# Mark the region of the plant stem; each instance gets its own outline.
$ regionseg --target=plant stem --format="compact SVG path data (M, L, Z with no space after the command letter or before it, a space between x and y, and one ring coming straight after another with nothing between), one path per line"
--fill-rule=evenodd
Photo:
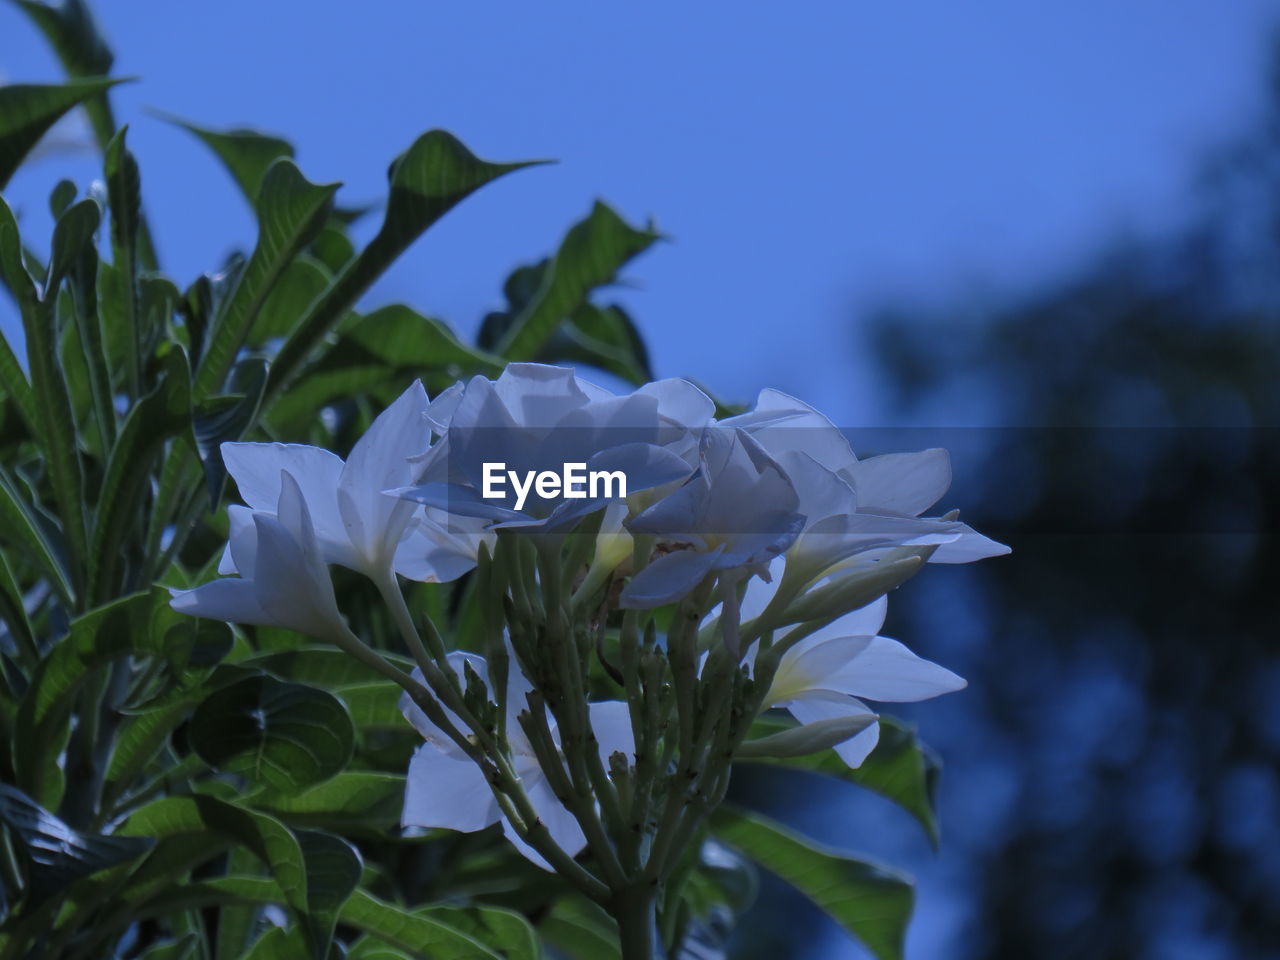
M656 938L655 898L652 886L645 884L628 888L619 893L613 903L612 912L618 924L622 960L656 960L664 955Z

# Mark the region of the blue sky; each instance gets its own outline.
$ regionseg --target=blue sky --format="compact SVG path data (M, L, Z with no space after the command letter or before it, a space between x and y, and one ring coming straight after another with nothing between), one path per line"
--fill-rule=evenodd
M405 300L470 330L494 303L508 267L544 255L598 195L635 221L652 215L674 241L654 249L628 271L635 285L620 294L648 331L660 375L692 375L742 400L769 383L816 401L848 426L877 422L873 379L853 337L860 311L887 294L938 303L957 291L1012 291L1070 267L1113 233L1167 230L1187 213L1186 182L1199 152L1245 125L1263 103L1262 70L1275 0L1083 0L1037 3L997 0L751 5L724 2L619 4L272 3L232 0L217 5L119 0L98 5L121 72L143 78L117 94L118 114L130 122L165 266L184 280L217 264L232 245L252 245L253 221L225 175L192 139L142 112L152 106L213 126L250 125L291 136L312 180L344 179L349 202L378 199L388 160L428 126L449 128L487 158L557 157L561 163L512 176L469 200L423 239L371 295L371 303ZM50 159L21 172L8 189L43 247L45 196L59 175L86 180L96 169L89 156ZM0 7L0 71L14 79L52 79L58 70L34 32L8 4Z

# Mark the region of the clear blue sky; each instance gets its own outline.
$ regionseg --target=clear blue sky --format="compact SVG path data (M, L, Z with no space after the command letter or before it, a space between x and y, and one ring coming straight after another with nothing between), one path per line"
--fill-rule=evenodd
M220 261L232 244L252 245L253 223L226 176L192 139L142 112L149 105L213 126L248 124L290 136L311 179L342 179L350 202L379 198L388 160L428 126L449 128L488 158L557 157L561 164L517 174L470 199L420 242L369 299L410 301L469 330L498 299L499 283L511 264L542 256L597 195L637 221L651 214L673 239L632 265L635 288L622 293L649 333L660 374L690 374L743 399L769 382L813 399L850 426L873 421L875 414L852 334L859 308L889 291L932 300L973 285L1008 290L1072 265L1115 230L1159 231L1185 215L1187 177L1199 152L1245 125L1263 101L1262 70L1275 0L1154 0L831 2L791 5L656 2L640 5L586 3L228 2L209 4L116 0L98 5L121 72L143 80L117 93L118 114L130 122L165 266L184 280ZM51 79L58 69L33 30L9 5L0 5L0 71L14 79ZM45 197L58 176L90 177L95 163L85 157L49 159L18 174L8 190L38 234L46 232Z
M970 288L1013 291L1069 270L1117 232L1156 233L1175 227L1189 212L1187 183L1201 152L1247 126L1264 104L1269 29L1280 9L1274 0L945 0L755 4L736 2L563 3L311 2L115 0L98 4L121 72L143 80L116 93L118 115L129 122L164 265L183 282L254 240L252 219L226 175L192 138L142 113L148 105L212 126L252 125L291 137L312 180L345 180L347 203L379 199L388 161L426 127L445 127L489 158L558 157L561 164L516 174L479 193L441 222L369 296L374 304L403 299L469 330L498 301L500 281L513 264L543 256L598 195L635 221L652 214L673 239L632 265L635 286L620 293L647 331L660 375L693 375L727 396L745 399L770 384L819 403L844 425L876 423L876 403L854 333L860 309L891 293L934 302ZM98 174L91 156L54 156L19 172L8 191L41 249L48 231L45 197L61 175L84 181ZM35 33L9 5L0 5L0 71L15 80L50 80L58 70ZM957 928L927 875L911 948L921 958L945 957ZM847 845L857 840L830 822L826 841ZM0 324L12 329L10 303L0 297Z

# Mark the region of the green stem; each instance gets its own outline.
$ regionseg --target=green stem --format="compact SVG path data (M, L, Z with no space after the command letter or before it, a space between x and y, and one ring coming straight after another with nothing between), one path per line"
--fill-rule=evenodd
M619 893L613 902L611 910L618 924L622 960L655 960L663 955L656 937L655 901L654 886L647 884L631 887Z

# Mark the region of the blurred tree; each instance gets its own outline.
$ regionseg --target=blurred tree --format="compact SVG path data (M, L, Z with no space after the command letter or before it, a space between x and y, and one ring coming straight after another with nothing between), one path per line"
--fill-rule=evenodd
M958 630L981 637L967 663L941 657L974 684L952 709L960 712L944 786L959 809L991 808L994 830L975 838L963 817L953 815L946 845L967 845L967 884L957 884L956 897L970 901L961 957L995 960L1280 957L1280 619L1277 608L1280 428L1280 69L1274 106L1252 134L1210 158L1199 185L1204 204L1181 237L1112 248L1070 282L984 315L971 307L941 316L885 310L869 325L899 415L912 424L983 422L992 428L933 432L940 441L982 457L982 484L956 499L978 525L1014 545L1014 560L970 572L977 584L928 582L904 615L916 622L900 636L934 636ZM978 584L980 605L963 596Z

